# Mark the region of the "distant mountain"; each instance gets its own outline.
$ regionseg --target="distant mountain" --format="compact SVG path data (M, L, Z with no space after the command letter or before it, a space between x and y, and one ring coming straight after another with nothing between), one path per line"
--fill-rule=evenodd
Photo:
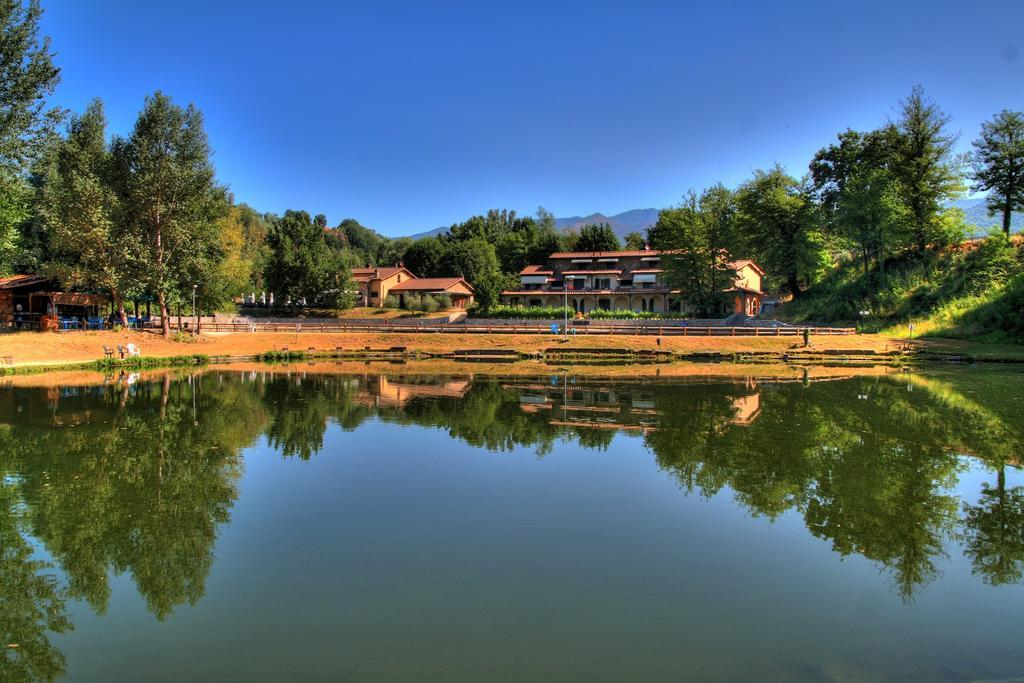
M650 209L634 209L610 216L600 213L596 213L585 216L577 216L555 219L556 228L561 231L576 230L587 224L608 223L620 240L624 240L625 236L631 232L645 233L646 229L656 222L659 213L658 209L648 208ZM411 235L412 240L443 234L449 227L441 227L433 230Z
M983 236L989 232L991 228L1002 228L1002 214L989 216L986 207L984 198L975 198L955 201L950 204L964 211L967 223L977 226L973 236ZM1011 232L1020 232L1024 227L1024 213L1016 212L1011 217Z

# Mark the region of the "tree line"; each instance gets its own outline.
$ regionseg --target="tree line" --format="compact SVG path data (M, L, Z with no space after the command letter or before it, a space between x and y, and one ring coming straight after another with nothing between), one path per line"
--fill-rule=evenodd
M769 286L799 297L837 263L856 257L865 273L875 274L877 288L886 287L886 261L894 257L924 259L928 251L961 241L970 232L962 211L950 205L969 189L986 193L989 214L1001 214L1004 236L1009 236L1012 211L1024 209L1024 113L1003 110L983 125L972 154L954 154L956 136L949 131L950 117L917 86L899 105L896 119L873 131L846 130L838 135L836 142L820 149L809 163L808 172L798 180L779 165L755 172L752 178L732 190L718 183L698 194L691 191L680 205L662 211L656 224L648 230L648 241L653 247L680 251L669 263L669 278L692 297L694 307L705 312L719 310L723 303L723 284L733 277L729 264L733 254L755 259L769 272Z

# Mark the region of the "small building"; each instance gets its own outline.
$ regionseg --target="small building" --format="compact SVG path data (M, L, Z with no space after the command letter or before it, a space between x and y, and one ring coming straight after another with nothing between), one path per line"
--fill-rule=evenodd
M450 277L446 278L416 278L404 281L392 287L390 291L398 297L400 306L404 307L406 295L415 294L420 296L427 295L447 295L451 300L453 307L462 309L470 307L473 303L475 292L471 286L465 279L457 277Z
M475 292L469 283L462 278L455 277L443 278L418 278L402 264L389 267L374 267L356 268L352 270L352 278L357 287L357 306L383 307L388 295L394 295L398 300L399 306L405 307L405 295L414 294L421 296L425 294L436 295L444 294L451 298L453 307L460 308L467 308L473 304Z
M352 269L352 278L357 287L357 306L382 307L390 291L394 286L415 278L411 271L401 265L390 267L369 267Z
M663 259L671 256L670 252L645 249L614 251L553 253L544 265L529 265L520 272L520 287L502 292L502 302L514 306L537 306L554 307L567 305L582 313L598 310L632 310L638 312L660 312L674 310L686 310L685 292L670 287L664 279ZM733 261L729 265L738 272L734 286L727 290L732 296L732 312L754 316L760 311L762 269L751 259Z
M57 291L55 281L47 276L21 274L0 278L0 324L6 327L47 330L58 328L60 319L73 319L77 321L102 316L111 303L108 297L96 294Z

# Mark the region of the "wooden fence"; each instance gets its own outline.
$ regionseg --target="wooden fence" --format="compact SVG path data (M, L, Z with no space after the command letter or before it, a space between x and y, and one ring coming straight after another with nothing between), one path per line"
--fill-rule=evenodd
M372 324L325 320L298 323L224 322L202 323L202 332L227 332L320 333L404 333L495 334L554 334L551 324L541 325L525 322L521 324L471 325L422 325L395 323L391 324ZM669 336L802 336L806 331L815 336L852 335L856 333L855 328L821 327L804 327L706 326L698 327L676 326L663 326L646 324L626 325L619 324L612 326L588 325L569 328L569 335L646 335ZM557 334L563 334L560 325Z

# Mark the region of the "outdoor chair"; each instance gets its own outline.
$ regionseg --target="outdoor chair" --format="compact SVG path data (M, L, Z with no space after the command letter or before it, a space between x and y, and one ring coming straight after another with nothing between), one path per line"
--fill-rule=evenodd
M124 359L125 355L125 349L123 345L117 345L117 350L119 354L120 359Z
M104 358L113 358L114 354L114 350L110 347L104 345L103 348L104 354Z

